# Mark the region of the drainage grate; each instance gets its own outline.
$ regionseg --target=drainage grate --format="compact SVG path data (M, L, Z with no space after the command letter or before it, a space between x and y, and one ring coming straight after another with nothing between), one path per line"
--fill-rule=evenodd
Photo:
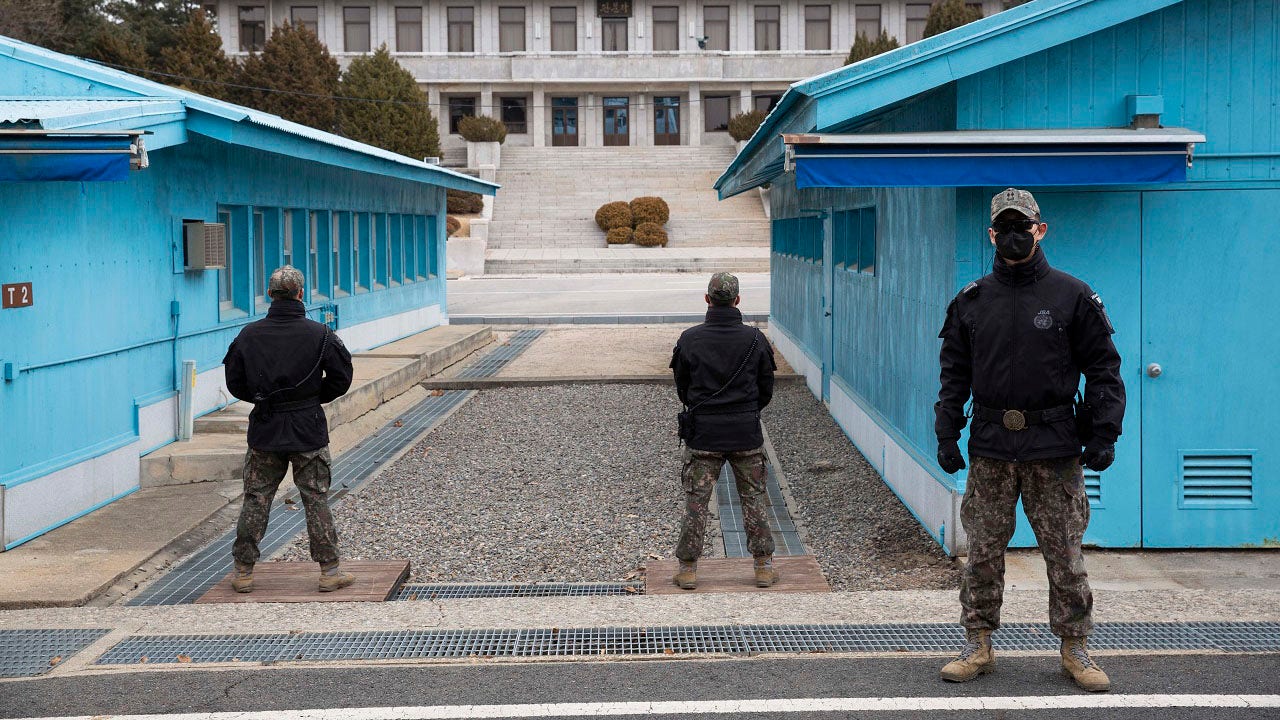
M407 584L398 589L390 600L444 600L478 598L521 598L583 596L613 596L643 594L643 583L455 583L451 584Z
M963 629L953 624L886 624L882 625L793 625L534 629L530 630L418 630L218 636L138 636L122 641L97 660L96 664L255 662L287 661L491 657L605 656L853 652L951 652L963 642ZM1113 650L1165 650L1280 651L1280 623L1100 623L1090 641L1095 648ZM1002 650L1056 651L1059 641L1044 624L1009 624L994 636L995 645Z
M0 630L0 677L29 677L43 674L104 636L110 631L103 629L34 629L30 630Z
M533 342L545 332L540 329L525 329L517 332L509 338L505 344L490 352L473 364L464 369L458 374L458 378L469 378L490 377L494 375L519 355Z
M730 465L725 462L717 482L717 492L721 529L726 557L747 557L751 555L747 545L747 538L742 518L741 503ZM767 463L767 490L769 501L769 518L775 545L775 555L803 555L807 553L787 508L773 466Z

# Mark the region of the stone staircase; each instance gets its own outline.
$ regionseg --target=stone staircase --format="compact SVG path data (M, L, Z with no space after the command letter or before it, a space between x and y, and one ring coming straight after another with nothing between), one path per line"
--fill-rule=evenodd
M751 192L720 202L712 184L734 158L733 147L504 147L497 181L500 185L489 230L486 274L596 272L702 272L722 269L743 272L768 272L769 223L757 192ZM671 207L671 218L666 227L671 239L668 248L608 247L593 218L597 208L605 203L645 195L658 195ZM728 248L752 249L744 253L723 252ZM715 249L704 257L697 249Z

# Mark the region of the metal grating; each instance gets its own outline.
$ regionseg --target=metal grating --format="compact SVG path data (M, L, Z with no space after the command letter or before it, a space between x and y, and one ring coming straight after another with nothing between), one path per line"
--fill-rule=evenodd
M963 628L953 624L886 624L878 625L793 625L597 628L473 630L414 630L219 636L137 636L120 642L96 661L98 665L237 662L493 657L603 656L853 652L884 653L913 652L951 652L964 642ZM1109 623L1098 625L1090 641L1093 648L1109 650L1219 650L1229 652L1280 652L1280 623ZM1057 651L1059 641L1044 624L1009 624L992 637L999 650Z
M1189 508L1246 508L1254 506L1253 478L1253 454L1213 453L1184 453L1182 458L1181 479L1181 506Z
M717 482L717 495L720 521L725 553L726 557L749 557L751 554L747 546L747 537L743 523L740 497L735 483L730 465L725 462ZM775 544L775 555L802 555L807 553L788 510L772 464L766 464L768 474L767 489L769 501L769 519Z
M106 635L110 631L105 629L28 629L0 631L0 677L29 677L42 675Z
M620 583L484 583L408 584L401 586L390 599L398 601L427 600L444 600L478 598L514 598L616 596L644 593L643 583Z
M533 342L545 332L540 329L525 329L517 332L509 338L505 344L490 352L473 364L462 370L457 377L462 378L469 378L490 377L494 375L519 355Z

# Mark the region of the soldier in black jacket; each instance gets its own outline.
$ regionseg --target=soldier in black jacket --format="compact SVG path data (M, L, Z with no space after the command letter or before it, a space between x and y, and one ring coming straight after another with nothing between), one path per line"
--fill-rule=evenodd
M710 499L725 461L731 464L742 503L743 520L754 562L756 585L768 588L780 579L772 564L774 545L767 515L766 472L759 412L771 401L776 367L771 346L759 329L745 325L737 306L740 300L738 279L728 272L713 275L704 298L709 305L705 323L685 330L674 349L671 364L680 400L687 409L681 435L687 445L682 473L682 486L686 496L686 508L676 554L681 566L673 581L683 589L696 589L696 563L702 552Z
M1046 562L1050 584L1050 627L1061 639L1061 664L1080 687L1096 692L1110 689L1109 679L1088 654L1086 640L1092 629L1092 597L1080 547L1090 514L1081 465L1100 472L1112 464L1125 410L1125 389L1119 373L1121 359L1110 337L1114 332L1101 300L1084 282L1051 267L1039 245L1048 229L1030 192L1010 188L992 198L989 236L997 252L992 273L965 287L949 306L942 331L941 390L935 407L939 465L949 474L966 467L957 442L966 421L964 406L972 398L972 424L969 443L970 468L960 514L970 549L961 587L962 620L968 641L958 657L942 669L942 678L961 683L995 668L989 635L998 628L1004 581L1005 550L1014 532L1016 504L1020 496ZM1076 422L1073 404L1082 373L1085 379L1084 400L1093 411Z
M354 583L353 575L340 571L336 531L326 499L331 480L327 420L321 405L345 394L352 383L352 358L339 337L324 325L306 318L302 300L305 283L302 273L292 266L283 266L270 275L268 293L273 298L265 319L246 325L230 346L224 360L227 387L236 398L255 405L249 417L248 444L244 470L244 499L233 550L236 571L231 584L238 593L253 590L253 568L259 557L258 545L266 531L272 500L290 464L305 509L312 559L321 564L320 592L334 591Z

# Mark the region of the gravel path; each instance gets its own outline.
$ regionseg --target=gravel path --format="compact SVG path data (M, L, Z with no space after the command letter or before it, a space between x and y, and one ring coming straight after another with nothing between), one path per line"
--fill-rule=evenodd
M622 580L651 555L670 556L677 538L680 506L677 445L673 419L678 407L672 388L656 386L561 386L483 391L360 492L340 502L334 510L344 559L409 558L414 582L574 582ZM296 540L279 559L308 560L306 537Z
M792 516L806 527L806 543L814 553L833 590L950 589L959 587L959 572L856 449L821 404L806 388L798 384L780 385L770 406L763 412L763 418L797 507L790 508Z

